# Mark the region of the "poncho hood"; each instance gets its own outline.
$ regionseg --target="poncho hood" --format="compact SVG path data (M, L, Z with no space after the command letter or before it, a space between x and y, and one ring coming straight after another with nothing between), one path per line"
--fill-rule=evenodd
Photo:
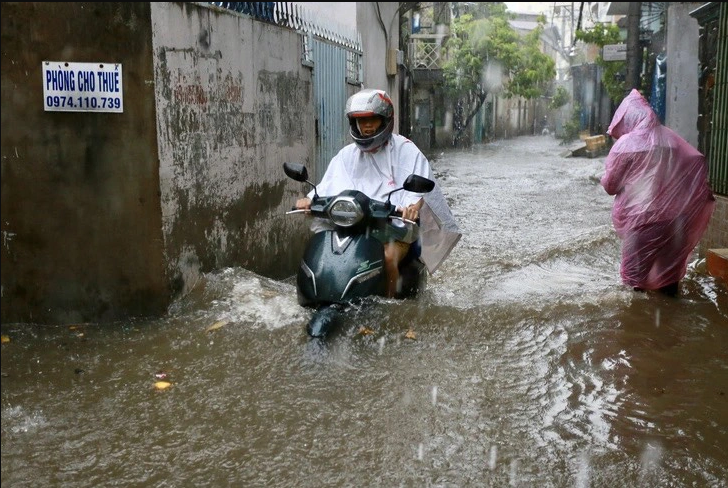
M625 134L638 130L648 130L653 129L660 125L659 119L652 109L647 101L636 89L632 89L629 95L623 99L622 103L618 107L608 128L606 133L614 138L618 139Z

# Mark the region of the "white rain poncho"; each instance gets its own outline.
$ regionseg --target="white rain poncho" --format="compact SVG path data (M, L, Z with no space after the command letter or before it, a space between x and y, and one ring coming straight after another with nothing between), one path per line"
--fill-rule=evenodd
M622 240L622 257L620 271L623 282L627 285L649 290L654 290L677 283L685 276L689 257L708 225L715 203L707 178L707 166L704 156L675 132L661 124L657 116L639 92L633 89L616 110L607 132L616 140L605 161L605 172L600 182L608 194L615 196L612 212L612 221L617 234Z
M371 153L362 151L353 143L344 147L332 159L320 183L315 188L320 196L333 196L347 189L359 190L374 200L386 201L388 193L402 186L406 178L411 174L417 174L435 180L428 161L422 152L409 139L394 133L388 141L379 151ZM392 194L390 202L400 209L415 203L424 196L425 203L420 211L420 236L422 248L421 257L430 273L434 273L460 239L461 233L437 181L435 189L427 194L414 193L404 190ZM314 194L313 190L308 195L311 199Z

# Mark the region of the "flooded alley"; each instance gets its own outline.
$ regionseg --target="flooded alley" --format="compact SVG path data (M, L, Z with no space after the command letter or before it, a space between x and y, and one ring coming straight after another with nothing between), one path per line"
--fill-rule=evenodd
M636 292L620 283L619 270L620 247L610 220L612 199L599 184L604 158L563 157L566 148L551 136L527 136L438 154L430 161L463 232L462 239L416 300L381 300L368 308L350 311L345 328L323 345L309 340L304 329L311 312L297 305L294 280L274 281L242 269L224 269L206 276L161 319L110 324L2 325L2 485L9 487L185 487L189 486L294 487L727 487L728 474L728 287L706 274L704 260L693 259L676 298ZM360 334L363 325L374 333Z

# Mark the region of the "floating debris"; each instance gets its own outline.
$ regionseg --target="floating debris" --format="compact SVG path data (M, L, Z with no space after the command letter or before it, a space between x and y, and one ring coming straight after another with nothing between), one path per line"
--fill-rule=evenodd
M157 380L166 380L169 378L169 374L167 372L163 371L159 371L155 373L154 376Z
M221 328L229 323L229 321L225 320L220 320L209 326L205 329L205 332L208 333L212 332Z
M374 334L374 330L371 329L364 326L361 326L358 331L357 333L361 335L369 335Z
M159 381L155 382L154 387L158 390L164 390L172 386L171 382L165 381Z

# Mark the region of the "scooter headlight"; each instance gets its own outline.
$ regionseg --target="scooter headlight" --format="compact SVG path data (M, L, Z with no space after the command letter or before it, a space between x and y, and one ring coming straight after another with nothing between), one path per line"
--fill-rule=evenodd
M331 220L335 225L343 227L349 227L358 223L363 218L364 213L359 202L353 198L349 197L339 197L334 201L329 210L329 216Z

